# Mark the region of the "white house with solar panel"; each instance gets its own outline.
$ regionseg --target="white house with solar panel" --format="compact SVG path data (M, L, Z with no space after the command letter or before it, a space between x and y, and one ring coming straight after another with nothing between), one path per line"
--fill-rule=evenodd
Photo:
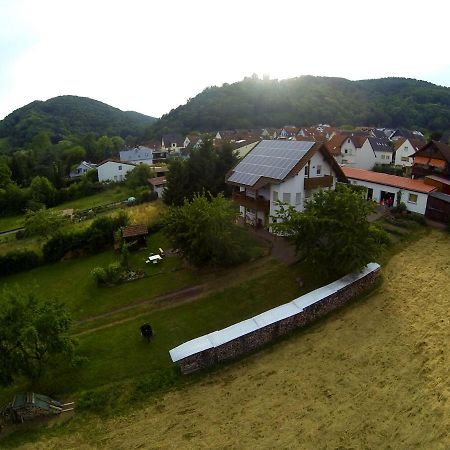
M303 210L305 203L320 189L334 189L337 181L347 181L342 170L325 146L321 143L306 141L263 140L238 163L227 175L226 179L227 183L236 186L232 199L240 205L240 213L246 222L256 227L270 228L271 218L279 207L278 201L291 205L299 211Z

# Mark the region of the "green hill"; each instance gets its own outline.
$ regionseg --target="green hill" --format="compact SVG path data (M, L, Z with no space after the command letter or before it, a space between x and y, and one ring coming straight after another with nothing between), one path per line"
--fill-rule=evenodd
M285 80L261 80L255 77L247 78L242 81L217 87L209 87L185 104L171 111L147 130L147 137L155 137L170 131L187 132L195 130L202 131L270 126L282 126L288 124L307 126L317 123L328 123L335 126L350 125L366 125L390 127L403 127L434 131L442 131L449 128L450 120L450 88L438 86L428 82L402 78L388 78L371 80L353 81L341 78L303 76Z
M49 132L57 141L57 137L79 136L92 132L98 135L114 135L123 137L130 136L142 136L143 130L158 119L134 112L125 112L101 102L89 98L66 95L53 98L46 101L35 101L13 112L0 122L0 140L7 140L9 145L13 147L20 147L28 145L34 137L41 132Z

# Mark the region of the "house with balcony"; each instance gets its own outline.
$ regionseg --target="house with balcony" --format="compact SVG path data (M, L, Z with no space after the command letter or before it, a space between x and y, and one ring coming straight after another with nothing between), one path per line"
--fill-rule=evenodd
M429 175L435 175L446 178L450 178L450 146L444 143L436 141L430 141L412 155L413 162L412 169L412 174L413 178L423 178Z
M254 147L226 176L226 182L234 186L233 199L240 207L240 213L245 222L257 227L269 228L272 221L271 217L276 214L281 202L292 206L299 211L303 211L305 203L310 200L319 189L334 189L337 181L347 181L343 171L323 144L313 141L263 140Z

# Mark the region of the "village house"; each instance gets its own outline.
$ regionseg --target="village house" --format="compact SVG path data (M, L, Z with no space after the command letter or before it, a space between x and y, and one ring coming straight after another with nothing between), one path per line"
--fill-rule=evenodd
M279 134L278 139L288 139L293 138L294 140L300 130L300 128L290 125L285 125L281 130Z
M413 162L412 171L412 176L415 178L422 178L428 175L436 175L445 178L450 178L450 146L444 143L436 141L430 141L412 155Z
M381 173L356 168L342 167L343 172L351 184L367 187L367 199L372 200L380 204L395 206L399 195L401 202L405 203L407 210L424 215L425 214L428 198L428 194L436 190L434 186L429 185L420 180L415 180L408 178Z
M367 134L367 132L359 132L348 134L335 134L330 141L326 143L327 148L339 164L344 166L353 167L370 170L377 164L391 164L393 149L386 138L377 138Z
M96 164L85 161L82 161L70 171L69 176L69 178L76 178L80 177L84 174L90 170L94 169L98 166Z
M151 148L143 146L138 146L131 149L125 150L119 152L121 162L130 162L136 164L142 164L144 163L149 165L153 165L153 151Z
M97 169L98 173L98 178L100 182L121 182L125 180L126 174L135 168L135 164L111 160L106 160L98 165Z
M165 187L166 181L166 177L164 176L156 176L158 177L150 178L148 180L149 184L153 187L153 191L157 193L158 194L158 198L161 198Z
M399 166L404 168L408 168L412 167L413 161L412 154L416 152L425 145L426 141L420 139L406 138L402 138L397 140L394 144L394 155L393 159L394 165ZM409 173L412 170L408 169Z
M256 227L270 227L271 219L278 209L280 201L295 207L298 211L302 211L306 202L310 200L320 188L334 189L336 181L346 181L345 176L339 166L323 144L310 141L272 140L262 140L227 175L226 182L234 186L233 200L239 205L241 215L245 221Z
M169 152L179 151L184 148L185 148L185 138L184 138L179 134L174 133L172 134L168 134L163 136L161 142L161 148Z

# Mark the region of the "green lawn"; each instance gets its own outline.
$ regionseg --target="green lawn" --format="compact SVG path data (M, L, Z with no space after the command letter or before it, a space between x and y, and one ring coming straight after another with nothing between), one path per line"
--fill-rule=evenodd
M30 271L13 275L0 279L0 288L6 286L25 286L47 297L55 297L64 301L76 319L103 313L121 306L139 302L172 291L196 284L199 281L190 270L179 270L182 261L177 257L168 257L159 265L145 264L146 257L152 252L156 252L159 247L167 248L167 244L160 232L148 238L148 248L131 254L130 261L132 268L144 270L150 277L112 287L97 287L94 283L90 273L93 268L99 266L105 266L117 260L118 256L112 250L89 256L39 267Z
M59 210L68 209L79 209L83 210L119 201L126 200L128 196L126 186L117 186L100 193L74 200L68 201L49 209ZM8 230L23 227L24 215L21 215L10 216L4 217L0 217L0 232Z
M68 368L51 374L51 381L42 380L39 388L43 391L65 396L77 395L80 391L102 387L108 384L119 382L136 381L143 377L174 371L174 366L169 357L169 350L185 341L245 319L273 307L293 299L301 293L295 279L296 269L283 267L275 263L270 272L236 287L228 288L200 299L165 309L156 310L145 313L138 318L87 334L79 336L79 351L81 355L88 357L89 361L81 368L74 370ZM150 344L142 340L139 331L139 326L146 321L150 322L154 328L155 338Z

